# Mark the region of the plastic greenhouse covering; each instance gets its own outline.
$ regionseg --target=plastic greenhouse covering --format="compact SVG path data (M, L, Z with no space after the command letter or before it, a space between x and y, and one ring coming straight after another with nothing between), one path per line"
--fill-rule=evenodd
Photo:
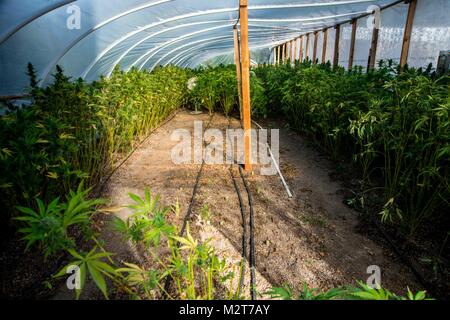
M60 65L67 74L75 78L81 77L88 81L96 80L100 75L109 76L116 65L127 71L132 67L151 70L159 65L173 64L184 67L195 67L205 63L232 62L233 44L233 27L239 20L239 0L76 0L0 0L0 95L11 95L23 93L27 85L26 66L29 61L35 66L43 87L51 81L56 65ZM252 52L252 63L273 63L273 47L312 31L319 31L318 58L322 55L323 28L342 23L339 65L347 66L350 42L351 26L347 21L366 14L371 6L385 7L398 2L382 12L377 58L399 60L408 7L404 2L385 0L249 0L249 41ZM439 51L450 49L450 0L419 0L413 27L408 64L417 67L425 66L429 63L436 64ZM366 66L372 33L366 22L367 17L361 17L357 23L354 65ZM326 59L330 60L333 56L335 31L329 28ZM311 35L308 56L312 56L314 36Z

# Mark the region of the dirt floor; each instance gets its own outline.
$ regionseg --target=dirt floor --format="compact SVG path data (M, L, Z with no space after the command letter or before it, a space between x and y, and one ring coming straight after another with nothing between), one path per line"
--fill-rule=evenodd
M331 164L310 148L302 138L286 129L280 129L280 166L293 195L290 199L278 176L261 176L256 166L254 175L249 175L248 179L253 196L255 213L255 234L257 291L262 293L272 286L287 284L299 291L305 282L311 287L326 289L343 285L356 285L356 280L368 279L367 268L372 265L381 267L381 282L384 287L398 293L405 293L407 285L412 289L420 289L409 269L402 264L389 249L380 246L357 231L358 213L348 208L343 202L341 185L330 178ZM110 179L103 196L111 201L109 206L114 207L130 203L128 192L143 195L145 187L150 188L153 194L160 194L163 203L169 205L179 201L183 216L190 201L194 184L200 164L176 165L171 160L171 149L178 143L171 140L171 133L178 128L186 128L193 132L194 121L208 121L208 114L192 115L187 111L181 111L174 118L155 132ZM203 240L210 238L220 255L228 259L231 267L239 262L242 249L242 222L239 204L228 165L205 165L191 220L193 235ZM99 222L101 237L107 250L116 253L115 258L118 262L125 261L146 265L148 261L146 254L127 243L108 226L112 216L104 215ZM211 128L226 129L229 121L221 114L215 114L211 121ZM53 298L60 299L71 298L73 293L62 287ZM235 165L233 171L246 204L247 196ZM100 298L97 290L86 289L83 298ZM200 217L201 208L207 205L211 213L209 217ZM127 208L114 213L123 218L130 214ZM249 294L248 284L250 277L248 269L245 278L247 298ZM175 223L181 225L183 217L173 217ZM238 120L232 120L231 127L238 127Z

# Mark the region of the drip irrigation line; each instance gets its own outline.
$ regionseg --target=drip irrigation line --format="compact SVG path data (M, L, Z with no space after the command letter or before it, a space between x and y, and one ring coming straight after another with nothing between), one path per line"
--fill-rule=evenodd
M198 191L199 184L203 171L205 162L204 157L202 154L202 163L198 172L189 205L183 220L183 224L181 229L179 235L181 238L183 236L187 225L188 220L189 220L192 213L192 209L196 201L196 195ZM212 114L209 119L208 123L204 130L205 131L209 128L211 123L214 116L214 114ZM205 146L205 143L203 143L203 146Z
M242 196L238 187L236 179L233 173L232 166L233 165L230 165L229 170L233 183L236 193L237 193L240 207L242 223L242 257L243 261L239 286L239 290L237 294L238 298L239 297L243 287L245 275L245 270L247 258L247 242L246 237L247 231L246 224L246 219L243 201Z
M242 223L242 263L241 274L238 292L236 297L239 297L242 291L245 279L245 272L247 257L247 242L246 238L247 232L247 224L243 199L240 191L235 177L232 169L234 162L233 158L233 163L229 165L229 170L233 183L235 190L237 194L240 208ZM232 118L228 117L228 123L227 128L230 128L231 119ZM230 140L230 138L227 134L227 139Z
M245 176L243 172L242 166L239 166L239 171L245 188L247 192L250 214L249 218L250 236L250 259L251 281L251 299L254 300L256 299L256 289L255 260L255 255L254 232L254 217L253 202L252 195L247 182Z

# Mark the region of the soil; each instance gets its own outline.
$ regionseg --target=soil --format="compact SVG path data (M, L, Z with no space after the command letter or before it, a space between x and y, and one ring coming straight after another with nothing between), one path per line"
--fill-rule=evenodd
M278 176L261 176L257 165L253 174L247 177L253 197L255 217L256 283L260 298L266 297L263 293L272 286L287 284L298 291L305 285L323 290L342 285L357 285L358 280L365 281L369 276L366 269L374 264L381 268L381 285L396 293L405 293L407 285L413 290L422 289L408 268L399 261L390 249L358 232L358 213L343 204L342 184L329 178L333 167L328 160L311 148L303 138L287 129L280 128L280 166L293 195L290 199ZM160 194L162 203L169 206L177 201L181 207L181 217L171 216L172 221L180 226L192 195L192 191L200 164L175 165L171 160L171 149L178 143L170 138L174 129L185 128L193 132L194 121L209 121L209 114L192 115L187 111L181 111L170 121L154 132L110 179L104 191L103 197L109 199L109 207L117 207L130 203L129 192L143 196L145 188L150 188L153 195ZM205 165L191 219L191 233L202 241L212 237L212 243L220 255L228 260L231 268L240 260L242 249L242 219L238 200L228 165ZM119 264L124 261L145 265L150 263L145 252L124 241L109 225L113 214L123 218L130 214L129 209L123 208L116 212L98 217L97 226L106 250L116 253L114 258ZM221 114L215 114L211 121L211 128L226 129L229 121ZM232 170L247 207L247 197L237 167L233 166ZM53 299L70 299L74 294L61 285ZM83 292L82 299L94 299L101 297L92 285ZM245 294L249 296L249 270L247 266ZM201 217L200 212L207 205L211 213L208 217ZM239 121L233 120L230 126L239 127Z

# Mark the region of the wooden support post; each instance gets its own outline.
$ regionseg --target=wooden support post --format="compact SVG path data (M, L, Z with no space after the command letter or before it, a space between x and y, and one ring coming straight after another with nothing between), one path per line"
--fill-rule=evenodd
M291 59L291 63L294 63L294 40L291 40L291 55L288 57Z
M238 89L239 106L240 114L240 119L242 120L243 115L242 110L242 95L241 74L241 65L240 56L239 39L238 30L236 24L233 28L234 40L234 61L236 66L236 70Z
M286 44L286 62L288 62L290 58L290 44L289 40Z
M298 38L297 38L293 40L294 42L294 52L293 59L294 65L297 59L297 50Z
M417 0L411 0L409 4L409 6L407 18L405 27L403 40L402 49L400 60L400 67L402 71L407 63L407 61L409 52L411 35L412 31L413 25L416 9L417 4Z
M273 65L276 65L277 64L276 57L276 52L277 48L275 47L273 47L273 57L274 55Z
M281 47L280 44L277 48L277 62L278 66L280 64L281 56Z
M310 34L307 34L306 43L305 56L305 60L308 56L310 59L309 54L310 38Z
M372 34L372 39L369 57L369 69L374 69L375 67L376 62L377 44L378 46L379 29L375 27L374 28Z
M322 63L326 63L326 55L327 49L328 33L328 29L324 29L323 32L323 41L322 58Z
M282 45L283 44L279 45L279 56L278 63L280 64L282 60Z
M251 126L250 93L250 56L248 38L248 0L240 0L239 12L241 37L241 49L242 95L243 113L244 135L244 146L245 152L244 156L245 168L246 171L252 171L251 146Z
M288 43L286 42L284 46L284 61L286 64L288 57Z
M300 44L299 57L299 61L302 62L303 60L303 35L300 38Z
M355 45L357 26L357 19L353 19L351 23L352 23L352 28L351 39L349 55L348 70L352 69L353 65L354 55L355 49Z
M284 63L285 57L285 46L284 42L281 46L281 62Z
M318 38L318 33L317 30L314 34L314 39L313 56L313 64L316 64L317 54Z
M333 65L335 67L337 67L339 62L339 51L340 37L340 33L341 29L339 24L335 28L336 33L335 38L334 54Z

